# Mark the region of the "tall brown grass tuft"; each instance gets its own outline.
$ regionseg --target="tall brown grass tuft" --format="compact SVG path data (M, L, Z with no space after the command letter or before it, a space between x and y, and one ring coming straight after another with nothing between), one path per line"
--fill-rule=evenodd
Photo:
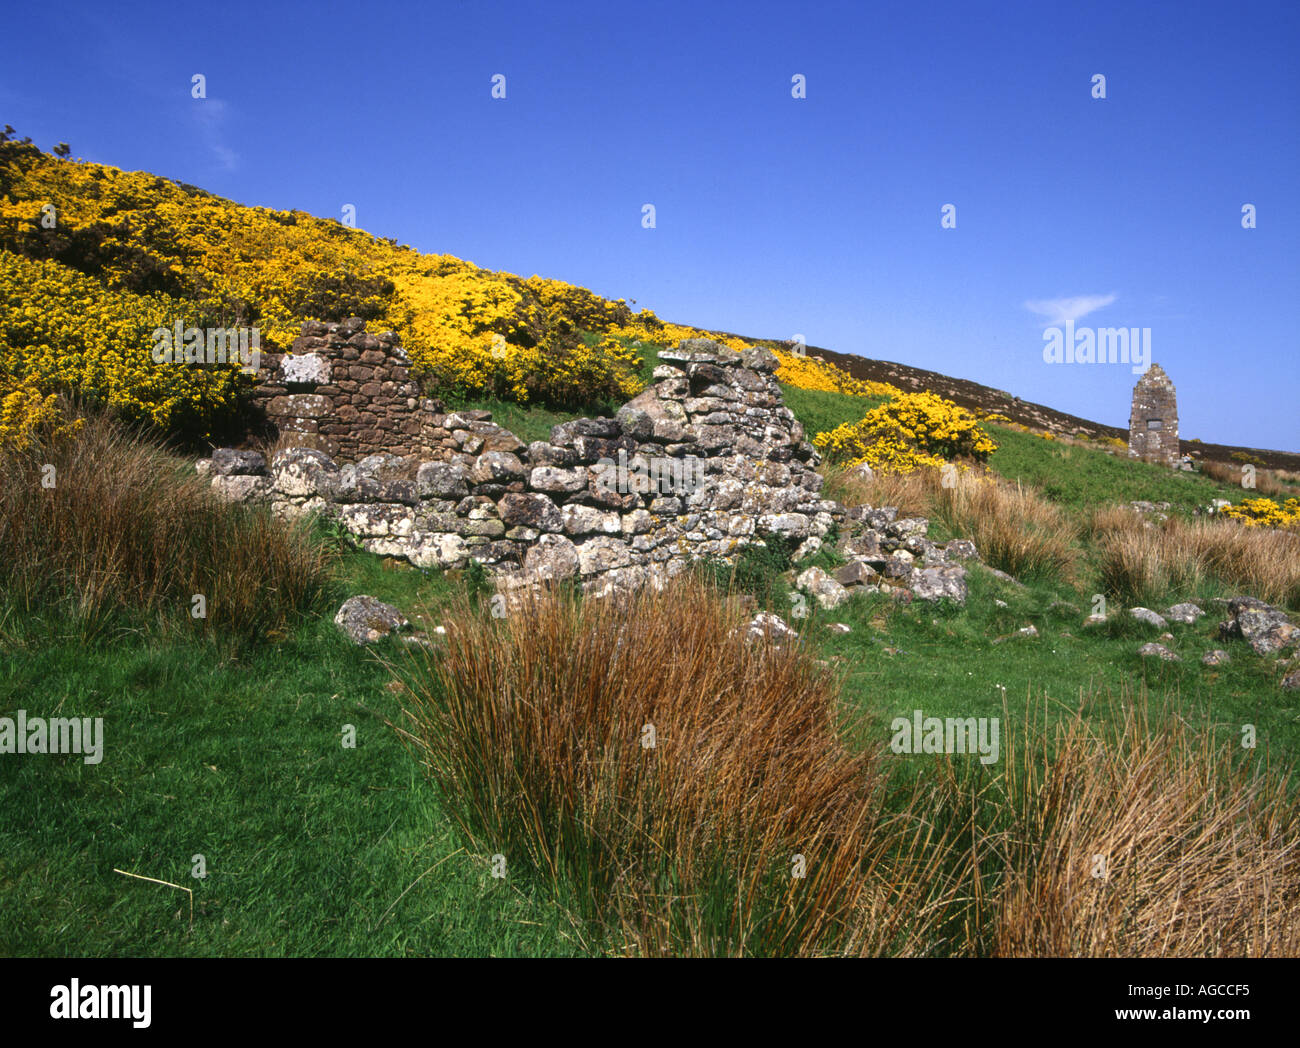
M1250 492L1243 491L1243 496L1255 497L1259 496L1287 498L1300 496L1296 475L1283 470L1260 469L1255 470L1254 477L1255 488ZM1236 487L1241 484L1243 477L1242 464L1210 460L1200 462L1200 470L1204 475L1224 484Z
M226 503L216 496L205 479L157 445L103 416L89 417L77 437L0 453L0 594L11 607L27 612L56 608L90 625L118 613L183 619L208 630L246 639L285 627L292 618L317 606L328 582L326 549L305 527L275 520L267 510ZM191 620L192 597L199 593L206 599L206 619Z
M949 884L935 858L945 845L916 794L887 803L887 783L879 758L846 748L836 719L834 682L801 645L746 639L744 613L696 579L682 578L659 594L647 589L625 600L585 601L559 594L543 595L502 621L463 605L448 627L446 654L417 653L399 670L409 689L408 728L452 816L476 847L538 873L615 953L707 955L913 954L938 949Z
M937 490L937 515L954 534L973 540L984 562L1019 578L1056 578L1072 582L1077 561L1076 528L1065 512L1032 488L994 478L962 474L948 487L939 486Z
M890 506L897 507L903 516L930 516L936 506L935 493L939 487L939 474L931 470L915 470L906 474L876 474L869 480L852 471L833 464L822 466L826 481L824 487L825 497L837 500L848 506L867 504L875 507Z
M1300 949L1300 816L1286 777L1262 772L1232 738L1217 738L1209 726L1188 724L1171 705L1149 714L1145 695L1099 711L1080 709L1053 728L1034 728L1029 744L1006 754L1006 810L1011 820L997 844L1003 859L1002 883L992 902L992 952L1001 956L1294 956Z
M1251 595L1295 608L1300 607L1300 535L1278 530L1246 527L1227 519L1202 519L1188 521L1172 516L1162 522L1147 521L1126 507L1114 506L1095 511L1089 525L1089 534L1097 546L1100 576L1104 591L1138 603L1155 600L1173 593L1189 593L1207 579L1246 589Z
M1288 778L1266 770L1169 706L1148 714L1146 692L1110 705L1085 704L1061 719L1045 698L1005 740L1001 764L989 769L946 756L927 764L884 755L884 741L856 750L836 712L836 686L807 645L745 639L745 614L697 580L685 576L664 590L615 601L580 600L570 593L542 594L501 621L464 603L449 623L445 651L418 651L396 666L407 695L404 733L423 760L448 812L472 847L540 877L604 951L647 955L852 955L1173 956L1296 954L1300 949L1300 817Z

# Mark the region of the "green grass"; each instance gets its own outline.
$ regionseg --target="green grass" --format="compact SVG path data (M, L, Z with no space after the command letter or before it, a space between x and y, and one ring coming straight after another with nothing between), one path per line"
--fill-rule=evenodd
M399 720L399 699L385 687L389 675L370 653L353 648L326 618L287 641L232 660L203 640L161 646L135 633L91 651L72 638L10 638L0 656L0 712L104 718L104 761L88 767L76 756L0 756L0 953L30 955L505 955L571 952L564 920L518 878L492 879L486 858L463 852L417 766L388 722ZM194 891L194 925L190 927L188 894L115 873L114 868L185 885ZM206 859L207 879L190 876L195 854ZM341 744L346 723L357 728L356 748Z
M389 724L399 719L400 700L386 688L390 675L373 654L344 642L327 616L296 631L288 640L234 656L209 640L159 642L137 632L88 650L75 636L7 635L0 658L0 714L103 716L105 723L104 763L90 768L73 756L0 756L0 951L22 955L546 955L582 952L581 936L537 885L489 876L486 856L465 855L415 761ZM1016 588L974 569L966 610L861 597L796 622L843 674L845 710L863 715L863 745L887 746L890 720L919 708L928 716L1005 716L1003 743L1017 728L1026 697L1042 693L1071 706L1086 689L1120 690L1143 681L1156 696L1175 695L1187 718L1224 724L1234 736L1246 722L1257 726L1260 756L1291 759L1300 753L1300 708L1278 691L1270 664L1234 642L1231 664L1216 671L1200 666L1199 655L1214 646L1215 610L1195 626L1172 626L1181 666L1141 660L1135 649L1158 633L1121 617L1110 627L1083 629L1087 598L1051 582ZM402 568L365 553L343 557L340 593L367 592L397 603L413 617L427 603L434 625L456 589L472 579ZM191 931L185 893L115 874L114 867L194 888L195 920ZM1038 639L993 641L1031 623L1041 632ZM189 876L193 854L204 854L210 875L202 882ZM356 750L340 744L345 723L359 731ZM847 622L854 632L840 636L823 629L829 621ZM780 557L754 571L779 571ZM1057 599L1075 608L1048 610Z
M968 577L969 595L965 611L917 602L903 608L882 597L858 598L833 611L816 610L810 626L827 634L820 642L843 673L846 708L864 713L876 742L887 742L889 721L920 708L926 716L1003 717L1003 687L1010 720L1001 731L1019 734L1027 699L1043 694L1072 709L1082 697L1098 690L1117 695L1144 683L1154 697L1173 696L1188 720L1225 725L1228 737L1238 737L1243 723L1257 726L1258 750L1290 763L1300 757L1300 704L1280 691L1272 660L1257 657L1244 642L1221 642L1215 633L1220 616L1213 605L1202 604L1208 614L1194 625L1169 625L1175 640L1166 644L1184 660L1177 664L1142 658L1136 651L1144 642L1156 640L1162 631L1131 620L1125 609L1111 607L1112 620L1103 626L1083 627L1091 603L1067 587L1045 583L1016 587L975 568ZM1231 651L1231 662L1217 669L1200 665L1200 656L1216 647ZM826 622L846 622L854 631L846 636L823 630ZM1033 624L1039 632L1037 639L1014 636L1017 630Z
M487 855L467 855L421 769L392 726L402 713L381 659L342 640L330 618L338 601L363 591L399 606L424 629L440 623L459 588L481 586L473 574L419 570L351 550L339 556L329 611L297 626L280 640L233 648L216 638L120 622L88 639L56 618L0 614L0 715L104 717L105 760L88 767L77 757L0 754L0 953L11 955L491 956L581 954L591 949L543 888L514 871L503 881L490 877ZM1147 688L1156 700L1170 696L1193 725L1220 725L1229 741L1254 724L1260 762L1291 763L1300 755L1300 702L1279 688L1273 662L1215 636L1222 586L1168 595L1152 607L1194 598L1209 614L1194 626L1170 625L1180 665L1141 659L1136 648L1160 632L1133 622L1119 606L1106 626L1084 628L1093 590L1086 573L1077 589L1049 579L1016 588L974 568L965 609L865 596L799 621L790 616L787 561L777 549L745 558L739 585L784 615L842 673L844 710L857 716L860 745L887 747L891 720L920 708L926 716L1001 717L1003 743L1021 737L1026 700L1046 694L1066 711L1084 694ZM1039 485L1074 514L1110 501L1167 500L1183 510L1233 492L1207 480L996 427L998 472ZM875 401L786 388L787 401L811 435L861 417ZM572 415L502 404L498 420L527 440ZM193 888L194 926L185 892L114 873L115 868ZM1206 669L1199 656L1217 646L1232 652L1228 666ZM900 758L919 776L933 765L920 756ZM207 860L207 879L189 876L196 853ZM357 728L356 749L341 745L347 723ZM1012 634L1032 623L1040 637L1025 640ZM848 623L850 635L830 633L827 622Z
M782 383L782 390L786 404L806 430L806 438L811 441L816 434L831 430L844 423L860 421L870 410L884 402L884 398L867 398L832 392L805 390Z
M1004 477L1037 486L1047 497L1073 510L1087 510L1107 503L1143 500L1152 502L1163 501L1186 513L1217 498L1226 498L1238 503L1244 495L1241 488L1224 485L1198 473L1176 471L1154 464L1141 462L1084 446L1067 444L1002 426L986 424L999 448L990 457L989 466Z

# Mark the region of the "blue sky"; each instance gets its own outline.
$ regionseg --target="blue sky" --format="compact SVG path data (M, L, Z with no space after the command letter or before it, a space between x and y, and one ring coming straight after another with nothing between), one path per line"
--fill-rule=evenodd
M7 12L0 117L47 149L64 139L75 156L190 182L241 202L336 216L353 203L360 227L428 251L450 253L490 268L560 278L652 308L664 319L765 337L804 336L809 343L967 377L1074 414L1126 427L1133 373L1127 364L1045 364L1042 330L1051 317L1075 316L1077 326L1150 328L1152 353L1178 386L1183 437L1300 451L1298 340L1287 318L1300 300L1300 64L1300 5L1285 3L709 3L154 4L73 4L54 1ZM207 100L190 98L194 73L207 77ZM956 229L940 228L943 205L956 205ZM1255 205L1257 228L1242 229L1241 207ZM492 76L506 76L506 99L491 98ZM791 98L793 75L806 76L806 99ZM655 205L656 228L642 228L643 204ZM1092 98L1095 73L1106 76L1106 99Z

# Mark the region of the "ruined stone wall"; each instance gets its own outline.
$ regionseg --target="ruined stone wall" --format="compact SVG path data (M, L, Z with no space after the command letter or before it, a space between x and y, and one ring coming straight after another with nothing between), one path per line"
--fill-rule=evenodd
M394 332L367 333L363 320L354 317L340 323L306 322L288 354L265 353L254 397L279 430L284 444L318 450L341 462L354 462L374 453L417 454L426 448L422 439L425 417L440 405L423 399L418 384L409 377L409 361Z
M1175 386L1159 364L1153 364L1134 387L1130 420L1129 453L1132 457L1176 467L1181 459Z
M603 591L678 574L697 556L729 556L766 535L781 535L807 555L846 518L842 504L822 499L817 453L787 406L774 376L778 360L763 348L739 353L707 340L688 340L661 354L652 385L620 410L615 418L579 419L553 427L549 440L526 445L483 412L447 412L400 389L394 344L339 324L296 341L294 357L275 362L285 398L308 395L328 401L305 434L322 440L279 452L269 466L258 454L221 449L202 465L216 489L231 499L267 501L284 516L316 512L338 519L370 552L404 558L418 566L462 567L472 559L519 581L580 575L589 590ZM385 413L371 410L360 433L349 437L331 422L344 407L363 413L364 382L352 376L352 366L380 367L379 353L391 368ZM330 377L306 395L292 390L305 374ZM353 463L339 461L355 450L365 451L387 436L394 441Z

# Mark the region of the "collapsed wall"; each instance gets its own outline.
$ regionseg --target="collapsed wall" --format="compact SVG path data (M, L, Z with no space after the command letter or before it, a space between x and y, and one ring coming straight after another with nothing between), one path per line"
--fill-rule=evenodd
M338 324L307 321L287 354L264 353L253 398L279 430L282 444L313 448L341 461L354 461L374 453L413 454L422 450L423 419L438 402L426 401L409 372L409 361L394 332L368 333L361 318L351 318Z
M764 348L737 352L699 338L660 353L652 385L609 418L582 418L553 427L549 440L525 444L482 412L449 412L400 388L372 390L388 397L385 428L361 416L365 384L349 389L354 358L369 366L363 353L381 353L391 362L396 342L365 350L356 339L365 332L350 323L323 327L299 353L268 364L280 381L277 396L292 397L290 379L308 373L330 379L314 386L317 440L280 451L269 465L256 453L221 449L204 465L216 489L231 499L266 501L285 516L316 512L338 520L368 551L406 559L418 567L462 568L472 560L518 580L580 576L587 590L600 592L679 574L696 557L733 555L750 543L778 534L808 554L846 518L843 505L822 498L817 453L787 406L774 375L778 360ZM359 434L335 429L341 408L357 409ZM354 463L338 461L386 439L383 449Z

